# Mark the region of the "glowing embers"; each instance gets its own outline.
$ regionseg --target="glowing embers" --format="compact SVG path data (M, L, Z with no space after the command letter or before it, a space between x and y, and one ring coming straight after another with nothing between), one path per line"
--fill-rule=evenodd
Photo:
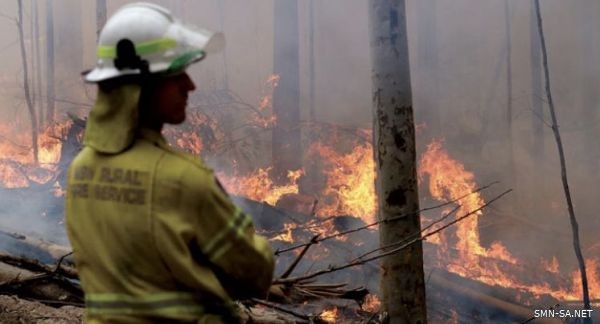
M334 307L324 310L319 316L320 319L328 323L335 323L337 319L338 315L338 308L334 306Z
M54 179L58 171L58 162L60 161L62 144L61 139L72 124L71 120L65 122L47 127L38 134L38 164L36 164L34 159L30 133L25 131L20 131L10 126L4 125L0 125L0 187L9 188L21 188L28 187L32 182L41 183L45 183Z

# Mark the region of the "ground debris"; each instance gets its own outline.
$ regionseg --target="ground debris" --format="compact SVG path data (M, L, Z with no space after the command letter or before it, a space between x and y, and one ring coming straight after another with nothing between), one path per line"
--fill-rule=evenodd
M65 306L58 308L50 307L38 302L25 300L14 296L0 295L0 323L7 324L64 324L83 323L83 316L84 312L83 308L71 306Z

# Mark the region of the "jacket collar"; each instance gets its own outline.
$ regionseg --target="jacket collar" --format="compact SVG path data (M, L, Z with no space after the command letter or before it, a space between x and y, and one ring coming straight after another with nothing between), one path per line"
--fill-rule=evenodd
M161 133L161 132L148 128L140 128L138 131L139 137L147 140L158 146L163 147L168 147L167 141Z

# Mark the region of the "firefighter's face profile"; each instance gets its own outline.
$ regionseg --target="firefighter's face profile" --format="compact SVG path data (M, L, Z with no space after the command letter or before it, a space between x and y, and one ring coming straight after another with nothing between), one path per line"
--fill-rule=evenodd
M154 84L149 91L147 100L153 119L169 124L180 124L185 120L186 116L185 110L187 105L188 93L192 91L196 88L194 83L186 72L164 77Z

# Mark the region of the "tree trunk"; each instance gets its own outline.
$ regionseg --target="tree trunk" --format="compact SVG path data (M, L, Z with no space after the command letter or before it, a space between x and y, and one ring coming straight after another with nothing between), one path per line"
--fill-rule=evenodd
M35 83L33 86L37 89L38 103L38 126L41 127L44 125L44 108L42 97L43 99L42 80L42 67L40 43L39 22L39 18L38 1L32 1L32 8L34 24L33 25L33 36L34 50L33 55L34 55L36 64L35 65Z
M34 31L35 27L35 18L34 20L36 3L34 0L30 0L29 3L30 10L29 21L29 29L30 45L30 68L31 73L30 82L31 86L30 91L30 95L33 109L36 114L37 119L37 113L36 108L38 97L36 86L35 87L37 78L36 73L36 64ZM39 127L39 118L37 121Z
M309 30L308 34L309 38L308 42L309 48L309 60L308 64L309 68L309 119L312 124L316 121L315 100L315 50L314 43L315 45L314 36L315 22L314 11L315 13L314 4L315 0L309 0Z
M506 131L507 150L506 159L507 159L506 163L509 174L508 180L510 188L515 188L517 181L517 169L515 166L513 135L513 109L512 60L512 33L510 4L510 0L504 0L505 22L506 46ZM508 207L512 208L511 213L519 207L515 205L515 200L512 200Z
M597 0L581 1L580 4L584 12L581 21L580 34L582 38L583 49L581 50L582 56L580 60L582 73L581 78L584 82L581 90L583 110L582 111L584 117L580 128L582 129L581 136L583 144L580 153L586 164L589 174L599 174L600 149L597 140L597 135L600 130L599 124L600 116L598 112L600 107L600 96L598 92L600 88L600 77L594 67L598 66L598 58L600 55L600 43L596 37L600 24L597 18L597 14L600 9L600 5Z
M564 151L557 121L551 89L548 63L548 59L543 29L539 0L534 0L537 20L538 29L541 47L545 80L545 87L552 123L552 128L556 143L559 155L561 171L561 177L570 220L573 238L573 245L578 263L580 272L582 287L584 309L591 309L585 261L580 246L579 229L577 220L575 214L568 182L566 162ZM583 322L586 324L592 324L591 318L584 318Z
M438 79L439 71L436 9L438 0L420 0L416 2L418 16L416 17L417 21L417 73L418 77L414 78L416 83L414 94L415 99L414 101L417 108L416 116L419 122L424 122L426 127L426 143L430 142L430 139L439 137L442 132L442 126L440 109L439 104L440 91Z
M228 76L227 53L227 48L223 48L221 51L222 64L223 72L223 87L222 89L227 91L229 88ZM224 5L223 1L217 1L218 10L219 14L219 27L221 32L224 32L225 28L225 24Z
M29 83L28 66L25 47L23 29L23 15L22 0L17 0L18 6L18 19L17 24L19 36L19 41L22 61L23 71L23 82L25 97L30 117L31 123L31 130L33 154L33 158L36 165L38 162L38 145L37 140L38 134L38 130L36 114L31 97Z
M416 169L415 133L413 117L405 9L405 2L401 0L373 0L369 2L371 43L374 121L374 152L376 161L377 175L375 184L377 189L379 219L384 220L402 214L412 214L397 221L380 224L380 244L384 246L401 241L420 232L420 221ZM386 257L382 261L382 274L381 285L383 310L389 313L391 323L426 323L426 307L423 271L423 258L422 245L420 241L398 254Z
M280 76L279 82L273 93L273 110L276 120L272 134L272 148L273 174L276 182L286 181L287 171L301 169L300 117L299 96L299 56L298 5L297 0L276 0L274 6L275 11L274 32L274 73Z
M532 121L533 137L532 152L536 165L541 164L544 160L544 116L542 84L542 80L540 44L539 35L537 27L536 15L534 2L532 0L531 4L530 35L531 42L530 53L531 74L532 110Z
M83 47L82 24L82 1L78 0L53 0L55 7L55 18L54 22L55 28L55 73L56 83L61 85L55 89L56 96L61 100L66 100L80 102L87 99L83 90L83 84L81 80L81 73L84 68L83 63Z
M99 36L101 31L107 19L107 7L106 0L96 0L96 34L98 38Z
M46 0L46 72L46 88L47 86L46 95L47 100L46 103L46 123L50 124L54 120L55 108L55 88L54 84L55 78L54 41L54 25L53 0Z

